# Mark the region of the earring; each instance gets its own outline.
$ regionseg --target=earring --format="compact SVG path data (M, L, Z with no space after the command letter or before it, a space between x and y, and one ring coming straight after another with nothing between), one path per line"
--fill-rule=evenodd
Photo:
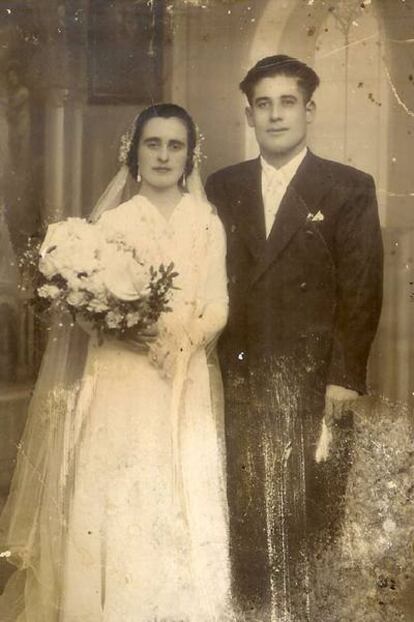
M182 185L185 189L186 187L186 174L184 173L182 177Z
M136 179L138 184L139 183L143 180L142 179L139 171L139 168L138 170Z

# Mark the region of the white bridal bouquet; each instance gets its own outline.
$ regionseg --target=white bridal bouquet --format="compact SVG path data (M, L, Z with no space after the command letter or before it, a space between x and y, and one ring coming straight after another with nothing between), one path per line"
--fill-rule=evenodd
M83 320L97 330L99 335L110 333L120 335L129 329L142 330L155 323L163 312L169 311L168 302L176 273L172 265L155 267L147 263L127 242L119 232L103 232L101 228L81 218L70 218L49 226L43 243L26 255L26 261L31 256L31 262L35 269L34 304L40 311L53 309L70 312L73 317Z

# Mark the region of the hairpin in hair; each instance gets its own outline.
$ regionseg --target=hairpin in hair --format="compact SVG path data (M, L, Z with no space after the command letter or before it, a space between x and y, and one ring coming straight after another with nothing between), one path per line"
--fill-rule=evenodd
M205 139L204 135L200 131L198 126L196 126L196 144L194 150L193 158L193 162L194 166L199 168L202 162L206 157L202 150L202 146Z

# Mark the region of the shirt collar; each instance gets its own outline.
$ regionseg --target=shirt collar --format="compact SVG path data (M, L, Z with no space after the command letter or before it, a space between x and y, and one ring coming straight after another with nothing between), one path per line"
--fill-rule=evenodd
M278 179L287 186L290 183L307 153L307 147L304 147L300 152L284 165L278 169L272 166L261 156L260 157L262 172L268 184L273 179Z

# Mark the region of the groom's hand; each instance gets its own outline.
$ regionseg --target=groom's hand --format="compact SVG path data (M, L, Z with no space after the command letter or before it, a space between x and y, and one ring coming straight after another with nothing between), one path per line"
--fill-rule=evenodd
M325 420L328 426L336 420L341 419L350 408L359 395L356 391L336 385L327 385L325 396Z

